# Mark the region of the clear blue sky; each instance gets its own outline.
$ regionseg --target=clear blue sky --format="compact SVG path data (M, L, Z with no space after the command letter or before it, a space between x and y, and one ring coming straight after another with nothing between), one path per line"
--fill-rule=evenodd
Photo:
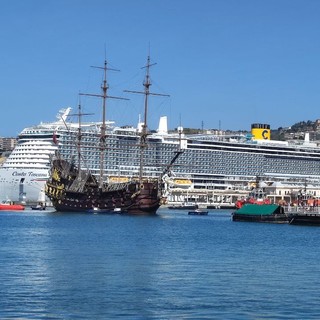
M78 107L78 92L100 93L101 73L89 66L103 64L105 54L110 65L122 72L109 72L109 94L130 97L123 90L142 90L144 71L140 69L146 62L149 45L152 61L158 63L151 69L152 91L170 94L170 98L153 97L150 102L150 129L156 129L160 115L168 115L170 129L178 126L180 122L185 127L209 128L237 129L250 129L250 124L256 122L269 123L272 128L291 125L301 120L314 120L320 117L320 1L314 0L101 0L0 0L0 7L0 93L1 115L0 136L16 136L24 127L44 121L54 120L59 109L66 106ZM136 124L143 105L142 97L130 95L131 101L108 101L107 117L120 125ZM101 102L93 98L82 98L83 111L96 113L89 120L99 119Z

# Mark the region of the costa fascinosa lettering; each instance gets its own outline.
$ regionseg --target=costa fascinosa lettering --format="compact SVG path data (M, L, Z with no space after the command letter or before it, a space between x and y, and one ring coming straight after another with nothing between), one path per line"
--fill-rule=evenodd
M47 174L45 173L37 173L32 171L28 172L23 172L25 171L21 172L15 171L12 173L12 176L17 177L47 177Z

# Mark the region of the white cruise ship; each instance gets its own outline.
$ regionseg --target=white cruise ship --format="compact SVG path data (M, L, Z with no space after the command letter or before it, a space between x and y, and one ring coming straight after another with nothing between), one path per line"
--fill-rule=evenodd
M184 150L171 168L166 180L169 189L212 192L231 189L248 189L258 178L268 184L273 181L286 182L303 186L308 181L318 186L320 185L320 148L307 139L299 144L270 140L270 126L258 124L252 125L251 136L247 135L231 136L212 134L184 135L181 128L174 133L168 133L166 122L166 117L161 117L157 132L148 135L147 142L147 147L144 153L144 176L153 177L159 177L179 148ZM50 157L58 150L66 160L77 161L77 136L79 132L79 124L68 121L69 107L59 113L57 121L50 123L43 123L23 130L19 136L18 143L16 147L0 169L0 201L9 200L30 204L40 201L44 201L44 189L50 166ZM124 182L131 178L139 175L139 130L141 130L141 123L136 127L116 127L113 122L107 122L105 167L106 177L111 182ZM100 122L88 122L81 125L81 146L82 150L81 166L87 168L94 174L98 175L100 170L99 161L99 138Z

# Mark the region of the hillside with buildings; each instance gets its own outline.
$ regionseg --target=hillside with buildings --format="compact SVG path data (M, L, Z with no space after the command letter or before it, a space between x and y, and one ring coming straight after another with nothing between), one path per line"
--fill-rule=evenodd
M305 133L309 133L310 141L318 142L320 145L320 119L313 121L310 120L306 121L301 121L296 123L289 127L280 127L277 129L271 129L271 139L274 140L286 141L291 140L304 140L305 136ZM202 129L188 128L184 128L184 133L187 134L211 133L214 134L246 134L250 132L248 131L221 130L217 129Z
M17 138L9 137L8 138L4 137L0 137L0 152L12 151L16 145L17 143Z
M297 123L296 123L290 127L281 127L276 130L272 130L272 134L271 135L272 139L277 140L303 140L306 132L308 132L310 137L311 142L312 141L320 141L320 119L318 119L314 121L307 120L309 121L301 121Z

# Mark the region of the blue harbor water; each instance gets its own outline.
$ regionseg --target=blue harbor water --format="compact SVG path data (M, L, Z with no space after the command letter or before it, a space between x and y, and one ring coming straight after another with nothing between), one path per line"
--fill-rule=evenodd
M50 212L0 212L0 319L223 319L320 319L320 228L284 225L232 222L230 218L230 211L210 211L208 216L188 216L187 212L161 209L156 217L135 217L115 215L61 214Z

